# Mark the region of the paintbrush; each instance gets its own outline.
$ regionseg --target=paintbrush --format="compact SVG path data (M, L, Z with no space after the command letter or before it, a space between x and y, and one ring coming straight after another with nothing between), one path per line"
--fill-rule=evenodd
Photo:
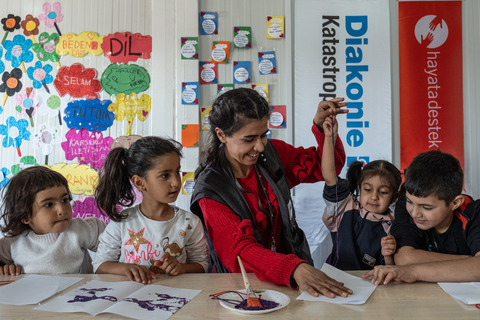
M247 307L262 307L262 305L255 293L249 282L247 275L242 262L239 256L237 256L240 267L242 274L246 290L247 298Z

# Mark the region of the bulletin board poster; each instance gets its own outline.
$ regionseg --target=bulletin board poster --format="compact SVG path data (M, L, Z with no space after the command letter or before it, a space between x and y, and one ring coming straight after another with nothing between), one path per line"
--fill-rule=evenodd
M411 161L418 153L437 149L451 154L458 158L463 168L464 160L462 56L462 6L461 1L422 1L408 2L400 1L399 6L399 51L400 83L400 149L401 167L406 168Z
M339 132L346 154L346 164L339 175L344 177L349 163L358 160L366 163L378 159L392 161L392 135L391 86L389 1L379 0L365 0L360 2L356 0L297 0L295 4L294 12L295 62L294 78L295 90L295 111L293 115L294 131L294 146L308 147L318 145L310 129L319 101L329 100L335 97L343 97L348 104L349 113L338 116ZM310 212L314 215L323 213L323 204L320 198L323 190L323 182L313 184L302 184L296 187L295 203L303 208L296 208L296 212Z

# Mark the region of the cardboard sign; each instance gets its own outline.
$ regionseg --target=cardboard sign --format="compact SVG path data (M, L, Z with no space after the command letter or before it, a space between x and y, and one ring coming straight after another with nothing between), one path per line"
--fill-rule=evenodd
M64 66L60 68L54 81L53 82L61 97L68 93L72 97L79 98L84 97L87 99L94 99L99 98L98 92L102 90L100 82L97 78L97 70L93 68L85 68L81 63L76 63L70 66Z
M103 39L101 46L103 50L104 56L108 57L112 63L126 63L130 61L135 61L139 58L150 59L150 54L152 50L152 36L145 36L139 33L131 34L133 33L127 32L122 33L118 32L113 34L110 34Z
M111 100L104 100L95 99L91 100L78 100L70 102L66 107L64 119L69 129L70 128L74 128L78 130L85 128L89 131L103 131L112 126L115 117L114 113L109 111L107 107L111 104Z
M139 93L148 90L150 83L150 77L146 69L140 66L133 64L122 65L112 64L106 68L101 77L101 85L106 92L112 95L117 95L121 93L128 95L133 92L138 94Z
M61 143L61 147L65 152L65 156L66 160L73 160L77 158L79 164L90 164L93 168L100 169L102 166L110 149L110 146L113 140L111 136L103 137L103 133L96 131L89 133L87 129L83 128L76 132L75 128L71 128L66 134L65 137L67 141Z

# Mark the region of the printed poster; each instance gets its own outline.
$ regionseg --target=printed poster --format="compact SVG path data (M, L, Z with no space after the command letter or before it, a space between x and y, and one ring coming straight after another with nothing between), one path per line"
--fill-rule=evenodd
M401 169L406 168L417 153L438 149L451 154L458 158L463 168L464 160L463 112L462 35L462 1L448 1L408 2L400 1L399 6L399 52L400 86L400 147Z

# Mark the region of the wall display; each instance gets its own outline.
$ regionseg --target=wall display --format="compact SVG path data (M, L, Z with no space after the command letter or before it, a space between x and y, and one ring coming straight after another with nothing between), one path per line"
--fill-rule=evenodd
M133 122L136 117L140 121L145 121L150 113L151 107L151 98L148 94L143 94L138 98L136 93L131 93L128 97L123 93L116 96L116 100L108 106L108 110L114 113L116 121L123 121L125 118L127 122L127 126L126 135L128 136L131 134Z
M255 90L268 102L269 100L269 88L267 83L262 83L264 84L253 84L252 83L251 88Z
M59 41L56 47L56 52L61 56L70 55L78 58L83 57L88 54L95 56L101 55L103 52L101 45L103 41L104 36L100 36L95 32L88 31L84 31L77 35L73 33L68 33L61 36Z
M268 51L264 52L259 52L258 55L258 62L259 66L258 66L260 74L262 75L266 75L270 74L277 73L276 56L276 55L275 51Z
M181 142L182 146L187 147L199 147L199 125L197 124L182 124L181 129Z
M103 38L103 42L101 43L101 47L105 56L108 57L111 63L121 63L136 62L139 58L146 59L150 59L150 54L152 50L152 40L151 36L145 35L138 33L133 34L129 32L116 32L118 33L110 34Z
M217 64L209 61L200 61L199 66L200 64L200 84L213 84L218 82L217 77Z
M195 184L194 176L194 172L182 172L182 194L192 194Z
M80 63L76 63L70 66L64 66L59 69L53 83L61 96L68 94L72 97L77 98L95 99L99 97L98 92L102 90L100 82L97 78L97 70L93 68L86 68Z
M462 32L462 1L452 1L406 2L400 1L399 6L399 47L400 93L400 138L401 166L405 169L416 154L420 152L439 149L452 154L464 165L463 96Z
M209 115L212 109L212 107L202 107L200 108L201 130L210 130L210 128Z
M209 35L218 34L218 16L217 12L213 12L201 11L200 14L200 34L205 35Z
M182 104L187 105L197 105L198 103L199 87L199 82L182 82Z
M269 128L285 128L287 127L286 122L286 106L284 105L270 105L270 111L271 113L269 121Z
M285 17L283 16L267 16L267 30L266 34L268 39L280 39L284 38Z
M233 71L233 77L234 83L250 83L251 81L251 62L249 61L234 61L233 66L234 64Z
M252 46L252 28L248 26L235 26L234 29L234 35L233 42L235 47L238 48L251 48Z
M211 55L211 61L216 63L227 64L229 60L230 45L230 41L213 41Z
M181 59L190 60L198 60L198 37L182 37L181 40Z
M101 86L106 92L113 95L117 95L121 93L127 94L127 95L133 92L138 93L145 91L150 87L150 76L147 70L139 65L131 64L111 64L106 68L101 77Z
M235 87L233 83L227 83L229 84L223 83L225 84L218 84L217 87L217 96L218 96L230 90L234 89L234 87Z

